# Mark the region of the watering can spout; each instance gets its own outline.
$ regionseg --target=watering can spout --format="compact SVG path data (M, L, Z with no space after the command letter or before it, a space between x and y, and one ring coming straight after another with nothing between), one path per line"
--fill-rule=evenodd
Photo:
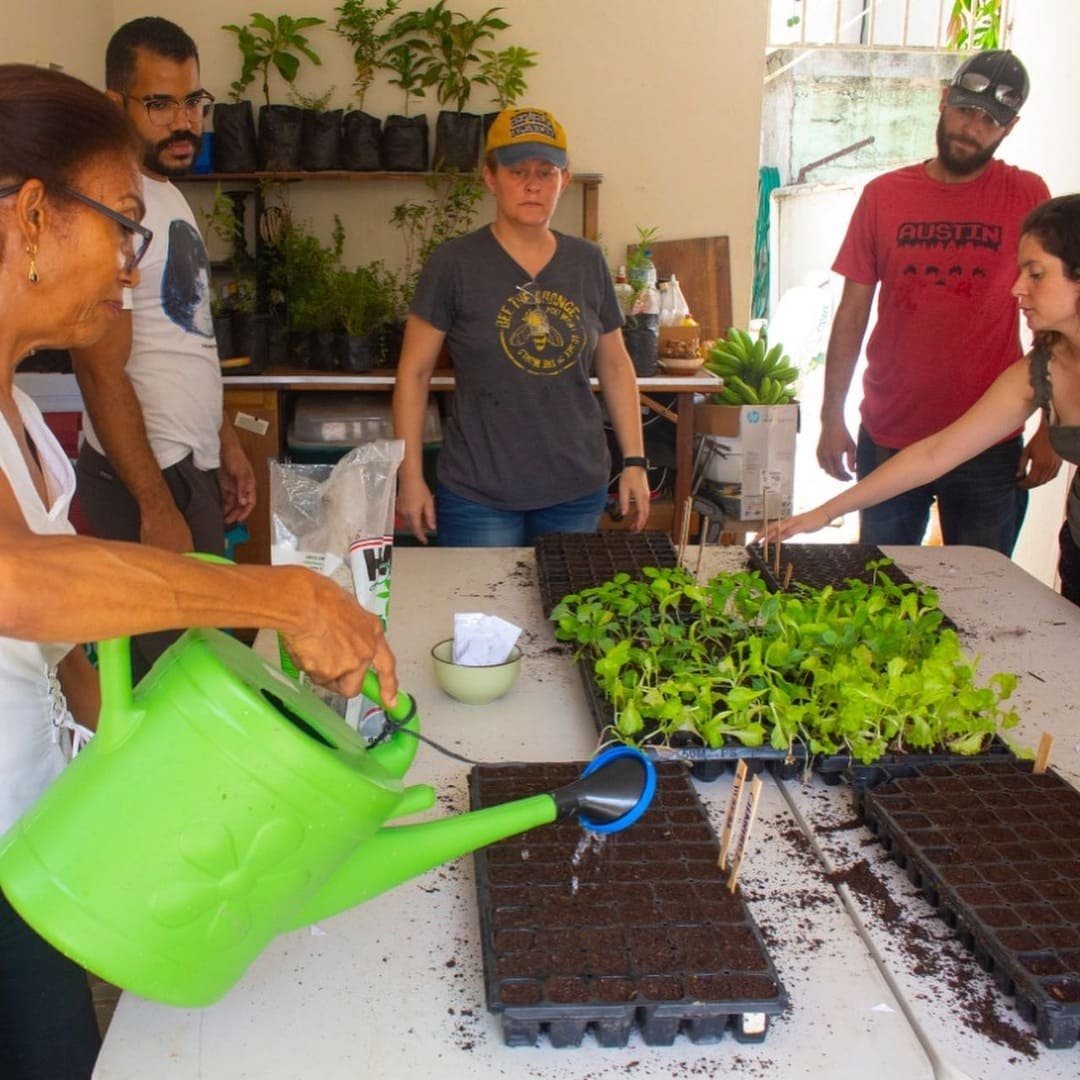
M578 780L552 793L541 794L456 816L419 824L381 828L352 854L301 912L288 929L296 929L327 918L367 900L437 866L488 845L574 813L584 827L597 832L616 832L631 825L645 812L655 792L656 780L653 764L638 751L622 746L607 750L592 761Z

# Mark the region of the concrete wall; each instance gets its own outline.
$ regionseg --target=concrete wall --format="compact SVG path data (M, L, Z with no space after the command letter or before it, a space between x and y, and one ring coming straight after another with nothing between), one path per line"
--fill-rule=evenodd
M957 56L935 52L880 52L837 50L779 50L769 55L762 124L762 163L778 167L783 183L794 183L802 168L873 136L874 143L814 169L805 177L809 183L821 183L876 173L932 155L941 85L955 72Z

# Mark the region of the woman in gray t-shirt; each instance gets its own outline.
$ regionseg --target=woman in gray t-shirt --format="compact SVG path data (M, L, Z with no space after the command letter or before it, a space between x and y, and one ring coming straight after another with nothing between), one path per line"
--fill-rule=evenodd
M439 247L423 268L408 318L393 403L395 433L407 446L400 471L397 510L409 529L422 542L433 529L446 546L521 546L545 532L593 532L605 505L610 464L600 407L588 381L595 373L623 456L618 501L635 529L643 527L650 507L636 381L621 335L622 318L609 272L596 244L551 230L550 223L559 199L570 180L564 130L548 112L521 107L500 112L488 134L483 178L496 203L494 223ZM437 492L433 496L422 475L422 425L431 376L445 344L454 363L455 391L439 457Z
M1018 256L1019 274L1011 290L1036 340L1031 354L1007 368L976 403L953 424L899 452L862 481L814 509L773 526L764 534L771 540L785 539L798 533L815 531L840 515L859 510L934 479L1017 430L1037 408L1047 414L1051 446L1064 459L1080 464L1080 193L1049 199L1032 210L1022 222ZM1069 494L1067 519L1059 535L1061 594L1080 605L1080 483L1075 478Z

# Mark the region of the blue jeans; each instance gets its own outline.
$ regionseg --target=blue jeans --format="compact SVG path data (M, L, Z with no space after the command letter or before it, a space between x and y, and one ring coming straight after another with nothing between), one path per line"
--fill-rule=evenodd
M937 500L943 540L946 544L982 546L1011 556L1027 509L1028 491L1018 486L1016 474L1022 449L1022 439L1018 437L989 448L930 483L903 493L860 513L860 542L875 545L919 545L927 528L932 501ZM856 471L860 481L898 451L875 445L860 426L856 458Z
M532 545L540 534L556 532L590 533L596 531L607 499L606 486L591 494L566 502L533 510L513 511L495 509L459 496L439 485L436 491L437 540L441 547L512 547Z

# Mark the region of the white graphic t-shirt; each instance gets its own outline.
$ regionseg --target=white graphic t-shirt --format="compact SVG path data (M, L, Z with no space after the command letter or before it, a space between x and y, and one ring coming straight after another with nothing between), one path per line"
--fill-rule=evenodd
M132 344L127 370L142 411L149 442L161 469L168 468L192 453L196 467L207 471L220 465L220 430L222 419L222 385L210 306L210 271L208 257L188 203L172 183L142 177L146 214L143 222L155 235L140 265L140 284L131 292ZM104 452L87 415L83 423L91 446L100 453Z

